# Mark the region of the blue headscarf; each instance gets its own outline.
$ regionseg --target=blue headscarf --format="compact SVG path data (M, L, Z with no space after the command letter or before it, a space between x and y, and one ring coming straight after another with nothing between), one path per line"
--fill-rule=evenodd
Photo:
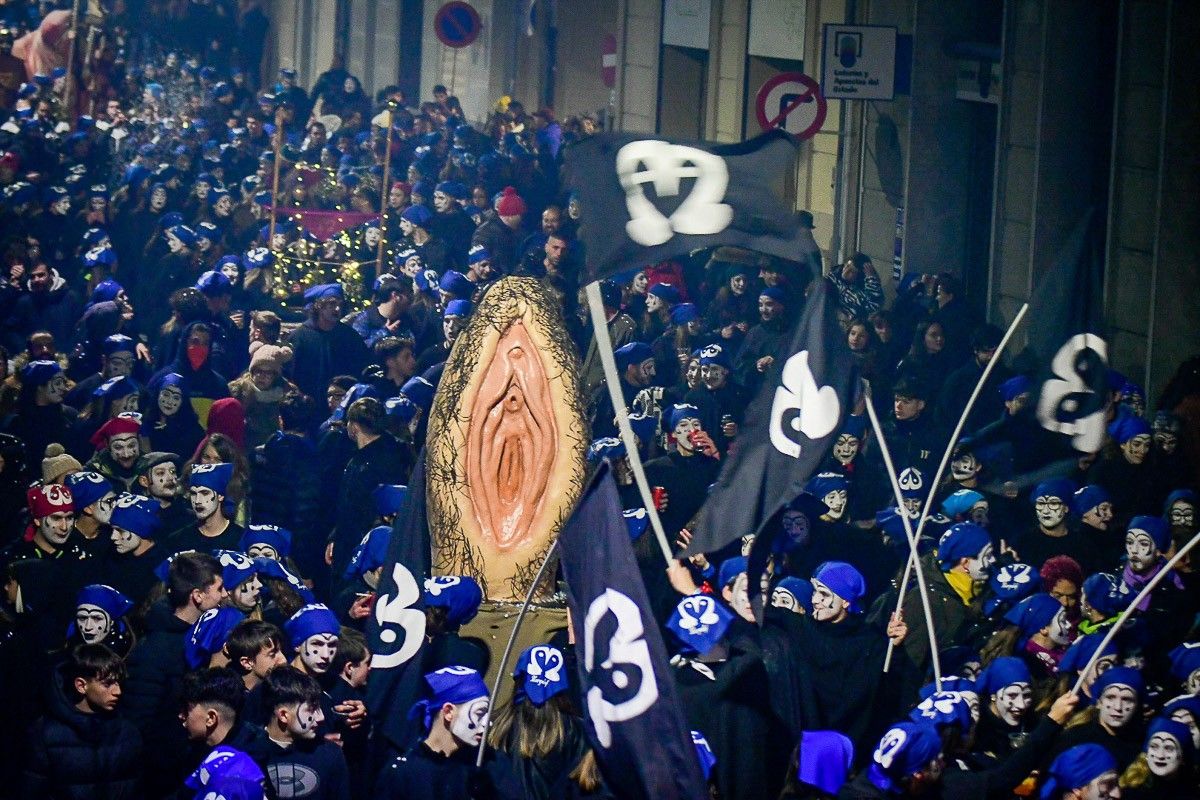
M161 504L146 497L123 492L118 498L110 519L110 525L130 532L144 539L152 538L160 524L159 514L161 509Z
M854 745L848 737L836 731L803 731L801 735L797 776L800 781L813 786L832 796L836 796L847 779L854 757Z
M477 615L482 598L482 591L476 580L469 576L434 576L425 580L423 597L426 606L447 608L447 624L454 628L467 623Z
M957 725L964 734L970 729L973 719L969 703L960 693L951 691L936 692L925 698L910 712L909 719L914 722L931 724L940 730L951 725Z
M836 561L827 561L818 566L812 576L812 581L824 584L832 593L847 603L849 613L860 613L862 609L859 601L866 593L866 583L861 573L849 563Z
M1041 800L1058 800L1063 793L1086 786L1099 777L1109 772L1116 772L1118 768L1115 758L1101 745L1088 743L1072 747L1060 754L1050 765L1047 778L1041 789Z
M221 745L212 750L200 765L185 781L185 785L196 792L196 800L205 800L209 798L220 798L224 800L261 800L264 796L262 784L265 778L263 771L249 755L232 747Z
M1125 595L1123 582L1116 576L1110 573L1101 572L1090 575L1082 584L1082 594L1086 598L1088 605L1103 615L1107 618L1115 616L1123 610L1128 602Z
M1003 567L991 574L988 581L993 595L984 603L984 612L989 615L994 613L1002 606L1022 600L1041 589L1041 580L1038 572L1031 565L1020 563L1013 563Z
M114 490L110 482L98 472L87 471L74 473L66 477L64 483L70 491L77 510L82 511Z
M192 627L184 643L184 655L190 669L199 669L207 666L211 655L221 650L233 629L246 618L241 612L231 607L221 606L204 612Z
M481 698L490 697L487 688L478 672L470 668L456 665L445 667L425 675L425 680L430 688L430 696L416 703L409 712L409 719L423 719L423 731L428 732L436 715L445 704L460 705Z
M297 649L306 641L313 636L326 634L340 636L340 625L336 617L330 609L324 604L311 604L305 606L292 615L284 625L284 629L289 638L289 644L292 649Z
M1200 670L1200 642L1185 642L1178 646L1169 653L1171 675L1182 683L1186 683L1190 675L1197 670Z
M772 593L772 599L775 592L784 592L793 598L797 606L804 609L807 614L812 614L812 597L813 589L810 581L798 577L788 576L781 579L775 587Z
M372 498L374 502L377 516L381 518L393 515L399 512L408 496L408 487L403 485L381 484L372 491Z
M1030 670L1023 660L1017 657L1009 656L995 658L983 671L976 682L976 692L982 697L989 697L1008 686L1015 684L1032 684L1032 679Z
M514 705L527 698L535 707L541 707L552 697L565 691L568 687L567 667L562 651L555 647L543 644L530 647L523 651L517 661L513 674L514 679L524 677L518 684L514 698Z
M218 495L223 496L227 493L228 484L233 475L234 467L231 463L216 463L212 464L193 464L189 480L190 486L208 488Z
M1026 598L1005 614L1004 619L1018 628L1021 634L1018 646L1034 634L1050 625L1054 618L1064 607L1049 594L1041 593Z
M1092 697L1098 699L1106 689L1112 686L1123 686L1132 690L1137 696L1140 702L1144 699L1146 691L1145 680L1138 670L1130 667L1116 666L1106 671L1096 679L1092 687Z
M289 555L293 536L291 531L274 525L252 524L246 530L240 540L239 547L242 552L248 553L250 548L255 545L266 545L275 551L279 558L283 558Z
M633 509L626 509L622 513L631 541L636 541L644 534L649 524L649 516L645 508L635 508Z
M940 755L942 746L941 738L936 727L925 723L902 722L894 725L883 735L872 757L872 762L868 770L868 778L873 785L885 792L893 792L898 788L900 781L924 769Z
M667 629L673 633L681 645L681 650L685 653L703 656L719 643L733 619L733 614L712 596L698 593L682 598L678 603L666 624Z
M992 540L984 528L972 522L960 522L951 526L939 543L937 550L937 557L943 570L951 568L963 558L975 559Z
M392 528L388 526L377 526L367 533L356 548L352 557L344 572L343 577L348 580L360 577L366 573L385 565Z
M603 437L595 440L590 444L587 453L587 461L591 464L597 464L606 459L614 460L626 456L626 450L621 439L614 437Z
M1144 515L1133 517L1127 528L1128 533L1139 530L1148 534L1155 544L1160 553L1165 553L1170 547L1170 532L1168 524L1163 518Z
M254 560L241 552L219 549L214 551L213 555L217 557L222 567L222 577L225 588L230 591L249 579L257 573L257 566Z

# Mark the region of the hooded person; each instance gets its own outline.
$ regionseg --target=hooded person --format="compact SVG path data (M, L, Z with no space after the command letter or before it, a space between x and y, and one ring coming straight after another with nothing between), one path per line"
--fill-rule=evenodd
M1121 776L1122 796L1136 800L1184 800L1195 796L1198 783L1196 767L1197 755L1188 726L1165 717L1157 717L1150 723L1142 750L1135 761Z
M1076 800L1080 798L1113 798L1120 797L1118 786L1119 769L1116 760L1104 747L1094 744L1082 744L1063 751L1049 766L1040 794L1041 800Z
M229 463L193 464L188 480L187 496L195 521L187 526L169 534L165 543L167 550L174 553L190 550L209 552L216 549L236 550L244 530L231 520L232 503L227 497L228 487L234 471L234 465Z
M103 564L103 573L107 582L136 602L141 602L158 581L155 571L163 549L156 547L154 539L159 529L159 504L147 497L124 493L118 496L110 518L112 549Z
M212 366L212 356L214 348L223 348L225 343L219 339L219 331L205 322L193 322L183 328L180 338L180 346L173 362L160 369L151 379L148 389L152 395L157 395L160 387L166 377L174 373L181 377L180 386L183 395L187 397L201 426L207 425L209 411L216 400L230 396L227 379L218 374Z
M456 664L485 670L489 661L486 648L478 639L460 636L460 627L476 617L483 599L483 592L477 581L469 576L433 576L425 580L423 588L426 622L426 631L429 641L422 653L423 667L430 670Z
M86 466L90 469L101 474L114 486L123 491L129 491L137 477L136 465L141 454L139 434L141 427L140 415L126 413L108 420L95 432L90 441L97 450Z
M722 798L776 797L779 790L788 752L777 743L790 741L785 730L777 721L765 692L746 693L745 686L766 686L768 679L761 657L752 649L744 646L728 636L736 616L713 596L697 593L680 599L665 626L677 642L677 654L671 659L680 702L689 728L703 732L722 768L717 775L718 790Z
M91 558L105 558L111 549L109 521L116 502L117 495L111 483L97 472L81 471L68 476L63 483L71 492L76 510L73 539Z
M424 675L429 694L410 709L409 717L422 732L422 740L382 769L376 787L377 796L391 800L417 799L424 800L448 800L478 795L471 787L482 786L493 797L520 797L520 785L513 785L512 766L506 754L490 748L486 749L482 771L475 767L476 751L487 731L489 720L489 692L479 672L463 665L450 665Z
M1140 672L1132 667L1115 666L1102 673L1093 683L1091 691L1095 703L1084 712L1082 724L1073 725L1061 736L1050 754L1051 758L1077 745L1088 743L1101 745L1116 758L1119 769L1123 770L1135 760L1141 749L1145 728L1140 711L1146 697L1145 681Z
M185 378L177 373L167 373L150 387L147 407L143 413L141 435L146 441L148 449L153 451L186 454L193 452L203 437L205 432L191 403Z

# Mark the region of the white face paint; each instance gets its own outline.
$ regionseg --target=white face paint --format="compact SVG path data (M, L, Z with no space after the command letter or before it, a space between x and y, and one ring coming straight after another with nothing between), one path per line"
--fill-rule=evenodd
M55 512L37 520L38 529L44 539L55 547L63 545L69 537L74 521L74 514L70 512Z
M838 436L834 443L832 451L835 458L839 463L845 465L851 462L856 456L859 450L859 440L854 435L842 433Z
M981 467L975 455L971 453L966 453L954 459L951 463L951 474L953 479L959 481L969 480L980 472Z
M1145 460L1150 450L1152 439L1149 434L1140 434L1133 437L1120 446L1126 460L1130 463L1135 465L1142 464Z
M113 492L109 492L91 505L91 516L102 524L109 524L116 504L117 495Z
M1057 528L1065 519L1067 508L1060 498L1047 496L1037 498L1035 505L1035 512L1039 523L1043 528L1050 529Z
M237 266L230 262L224 262L220 268L220 272L228 278L230 282L236 284L239 271Z
M978 721L980 714L980 702L978 694L972 691L961 691L959 693L967 703L969 707L973 721ZM969 677L973 680L977 675L973 677L964 673L963 677Z
M814 619L818 621L837 621L848 612L847 602L836 595L824 584L818 580L812 579L813 589L812 603Z
M331 634L317 634L305 640L300 651L300 658L309 671L315 674L323 674L328 671L336 655L338 646L338 636Z
M1090 697L1090 689L1098 677L1116 665L1117 661L1116 655L1112 654L1107 654L1098 658L1095 663L1085 675L1081 687Z
M1182 752L1181 743L1167 733L1160 732L1154 734L1147 743L1145 753L1150 771L1157 777L1168 777L1175 774L1182 766Z
M1114 771L1109 771L1096 778L1083 788L1079 800L1116 800L1121 796L1119 786L1118 774Z
M810 530L807 516L797 511L787 511L782 518L782 527L791 547L801 547L808 543L810 536Z
M987 579L991 570L995 563L995 558L993 552L993 545L988 542L980 552L976 558L969 560L967 568L970 576L974 581L982 581Z
M46 385L46 396L48 401L53 404L62 403L68 391L68 382L66 376L60 373L53 376Z
M309 740L316 738L319 725L324 721L324 714L319 703L298 704L291 715L288 730L296 739Z
M792 593L781 588L777 588L772 592L771 599L771 605L780 608L785 609L798 614L805 614L804 609Z
M1049 638L1057 645L1065 647L1071 643L1073 639L1072 632L1072 625L1067 615L1067 610L1064 606L1057 611L1049 626Z
M1197 721L1187 709L1178 709L1171 714L1170 719L1180 723L1186 725L1191 733L1194 747L1200 748L1200 726Z
M923 501L919 498L904 498L902 502L902 510L908 518L914 520L919 519L921 513Z
M1138 529L1133 529L1127 533L1125 540L1125 547L1129 565L1133 571L1140 574L1149 570L1157 563L1159 553L1156 545L1150 534Z
M754 617L748 593L748 574L740 573L735 579L731 588L731 599L730 604L734 611L745 620L753 623Z
M192 510L198 520L203 521L208 519L218 510L220 503L220 498L213 490L206 487L190 487L189 492L189 499Z
M257 605L262 585L257 573L237 586L230 594L231 600L238 609L247 612L253 610Z
M693 433L698 432L702 430L702 426L699 420L689 417L685 417L678 422L673 431L677 447L682 452L690 453L696 450L689 437Z
M120 465L126 469L130 468L140 455L140 443L136 433L113 435L109 440L109 450L114 460Z
M136 413L139 409L139 399L137 394L133 393L117 400L113 404L111 414L115 416L122 413Z
M752 534L741 536L740 551L740 556L748 558L756 537Z
M461 742L473 746L479 745L487 728L489 717L489 705L487 697L481 697L456 706L451 723L451 732L454 737Z
M112 628L112 620L108 613L96 605L90 604L82 604L77 607L75 619L77 628L83 641L88 644L95 644L103 642L108 635Z
M1008 685L993 694L993 713L1009 726L1018 726L1032 705L1032 692L1029 683L1020 682Z
M171 416L178 412L182 404L183 399L182 392L177 388L173 386L167 386L160 391L158 397L157 402L160 413L165 417Z
M1191 671L1185 683L1185 688L1189 694L1200 696L1200 669Z
M152 498L163 500L171 500L178 494L179 484L175 464L170 462L166 462L155 466L150 469L148 490Z
M435 191L433 195L433 204L436 211L440 213L444 213L448 211L451 205L451 198L443 192L439 191Z
M125 554L133 552L140 544L142 540L140 536L130 531L113 526L110 538L113 543L118 554Z
M1098 700L1097 705L1099 720L1103 725L1113 729L1121 728L1130 722L1136 713L1138 706L1138 698L1133 689L1124 685L1114 684L1106 687Z
M846 510L848 495L847 491L839 489L829 492L822 498L828 508L827 516L833 520L839 520L843 518Z
M1178 500L1170 507L1169 517L1169 521L1172 526L1185 526L1190 527L1194 525L1195 515L1195 510L1193 504L1185 500Z
M662 300L658 295L650 293L646 297L646 303L647 311L651 312L655 312L662 308Z
M266 544L258 543L250 546L247 551L247 555L251 558L266 558L276 561L281 560L276 549Z

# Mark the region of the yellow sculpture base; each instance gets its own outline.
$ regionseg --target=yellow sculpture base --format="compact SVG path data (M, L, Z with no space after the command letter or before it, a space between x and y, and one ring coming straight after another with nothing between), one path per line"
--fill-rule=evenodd
M521 606L514 603L498 603L484 601L476 617L460 629L460 636L482 642L489 650L489 666L485 680L490 690L495 679L498 666ZM520 653L530 646L548 643L555 634L567 628L567 611L565 607L531 606L522 623L505 671L510 676ZM501 682L497 696L496 706L509 702L513 692L513 682L510 677Z

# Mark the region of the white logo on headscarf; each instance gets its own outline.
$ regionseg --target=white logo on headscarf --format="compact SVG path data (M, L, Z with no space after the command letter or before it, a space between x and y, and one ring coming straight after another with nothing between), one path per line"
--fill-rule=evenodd
M712 344L704 347L701 351L701 357L706 358L712 358L719 357L723 351L720 345Z
M52 506L64 506L72 503L72 498L68 491L60 484L52 484L42 487L42 492L46 502Z
M918 468L910 467L903 470L898 477L898 482L901 489L905 491L920 491L923 487L923 475Z
M559 681L561 677L561 671L563 664L563 655L555 648L544 645L536 646L531 652L527 673L528 678L541 685L548 685Z
M1015 591L1023 585L1029 583L1032 579L1032 569L1029 565L1021 564L1014 564L1003 567L997 574L997 580L1001 586L1007 591Z
M445 590L458 585L463 581L460 576L436 576L424 580L424 588L432 597L437 597Z
M421 593L413 576L400 562L393 565L392 576L396 588L394 595L382 594L378 599L375 606L376 621L380 629L379 640L388 646L396 643L399 637L398 627L405 637L400 647L392 653L377 652L372 656L371 669L385 669L397 667L407 662L418 652L424 640L426 623L424 611L410 607L420 599Z
M837 427L840 411L840 403L836 392L831 386L819 386L808 364L808 350L802 350L789 358L783 368L781 385L776 388L772 407L769 433L772 445L782 454L795 458L800 458L802 447L784 429L784 414L794 410L800 412L790 422L791 429L802 434L810 440L816 440L828 435Z
M623 516L628 519L635 519L639 520L647 518L647 512L645 508L640 507L635 509L630 509L623 511Z
M900 752L907 740L907 733L902 728L891 728L882 738L873 756L873 760L884 769L890 769L895 758Z
M219 607L210 609L202 613L201 617L197 621L192 628L191 643L198 646L198 641L197 637L207 622L215 618L219 612Z
M82 473L77 473L77 479L81 482L85 481L89 483L96 484L104 483L105 479L99 473L91 472L84 472Z
M472 668L458 665L452 665L436 670L434 674L444 675L465 676L470 675L475 672Z
M701 235L718 234L733 221L733 208L723 202L729 178L727 165L721 157L699 149L657 140L639 140L627 144L618 151L615 162L620 182L626 193L626 205L631 218L624 228L630 239L643 246L655 246L669 241L675 233ZM657 198L674 197L680 195L682 179L695 178L695 183L690 193L668 219L645 194L644 184L652 183Z
M1107 346L1103 339L1093 334L1077 334L1065 343L1052 358L1051 368L1056 377L1044 381L1038 402L1037 417L1045 429L1071 436L1074 449L1083 452L1096 452L1102 445L1106 434L1105 405L1101 393L1106 376L1101 372L1107 363Z
M955 705L960 701L960 695L955 692L936 692L925 699L917 707L923 717L930 719L935 719L940 715L948 715L954 712Z
M610 723L632 720L648 710L658 699L659 693L639 608L628 596L608 587L604 593L596 597L589 606L584 622L584 664L593 684L586 694L587 709L601 747L611 747L613 739ZM607 642L605 658L598 660L596 636L596 627L611 613L618 624ZM632 697L614 702L597 683L601 673L608 673L610 686L618 691L627 689L636 682L637 687Z
M221 551L219 557L219 562L223 567L227 566L231 566L239 570L244 570L253 568L253 561L241 553L233 551Z
M715 602L711 597L700 595L694 595L683 599L679 604L678 609L680 616L680 626L691 635L700 635L707 632L710 626L718 623L720 618L715 609Z
M192 466L192 474L201 474L214 471L218 464L197 464Z

